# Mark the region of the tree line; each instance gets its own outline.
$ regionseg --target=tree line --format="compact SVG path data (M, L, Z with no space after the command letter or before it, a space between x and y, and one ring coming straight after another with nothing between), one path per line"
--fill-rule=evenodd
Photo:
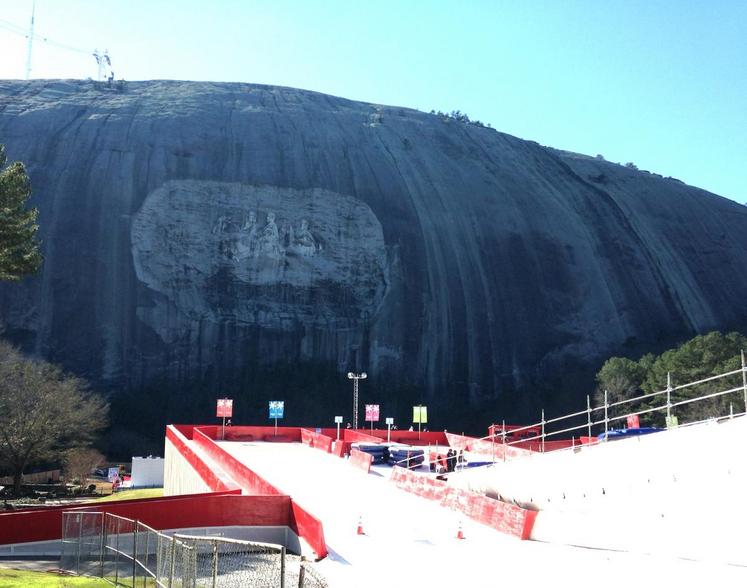
M740 369L742 364L741 351L747 349L747 337L737 332L723 333L715 331L703 335L699 335L659 355L647 354L637 360L621 357L612 357L605 362L596 377L598 386L594 396L594 406L603 406L606 392L607 402L611 404L667 389L668 380L673 388ZM745 411L743 394L726 394L676 407L674 413L681 422L692 422ZM742 374L738 373L728 377L674 390L671 394L671 404L743 386ZM653 408L667 402L664 394L610 409L610 416ZM664 417L661 411L652 412L641 415L641 422L648 425L664 425Z

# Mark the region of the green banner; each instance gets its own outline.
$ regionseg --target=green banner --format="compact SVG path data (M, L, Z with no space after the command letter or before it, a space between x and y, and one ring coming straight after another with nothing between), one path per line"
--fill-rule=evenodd
M427 406L413 406L413 423L418 424L427 424L428 421L427 416Z

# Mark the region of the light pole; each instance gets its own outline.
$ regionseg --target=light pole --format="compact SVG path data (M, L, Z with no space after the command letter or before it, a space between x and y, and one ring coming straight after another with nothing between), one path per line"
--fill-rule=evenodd
M358 374L351 372L347 374L348 379L353 380L353 429L358 430L358 390L359 380L368 378L365 372Z

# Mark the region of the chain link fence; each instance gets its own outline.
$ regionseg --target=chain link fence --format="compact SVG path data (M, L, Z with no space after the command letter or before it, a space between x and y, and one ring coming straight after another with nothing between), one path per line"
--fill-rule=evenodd
M60 568L81 575L101 577L116 586L178 588L241 588L247 586L262 588L288 587L311 588L327 588L327 583L310 562L286 553L285 546L224 538L161 533L138 521L102 512L63 512L63 532Z

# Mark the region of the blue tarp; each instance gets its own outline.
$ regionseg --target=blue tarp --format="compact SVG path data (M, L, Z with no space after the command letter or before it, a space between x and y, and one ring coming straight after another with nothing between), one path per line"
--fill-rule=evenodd
M606 433L599 434L597 438L601 441L605 439L605 435L609 439L638 436L654 433L664 430L664 429L653 427L644 427L642 428L611 430Z

